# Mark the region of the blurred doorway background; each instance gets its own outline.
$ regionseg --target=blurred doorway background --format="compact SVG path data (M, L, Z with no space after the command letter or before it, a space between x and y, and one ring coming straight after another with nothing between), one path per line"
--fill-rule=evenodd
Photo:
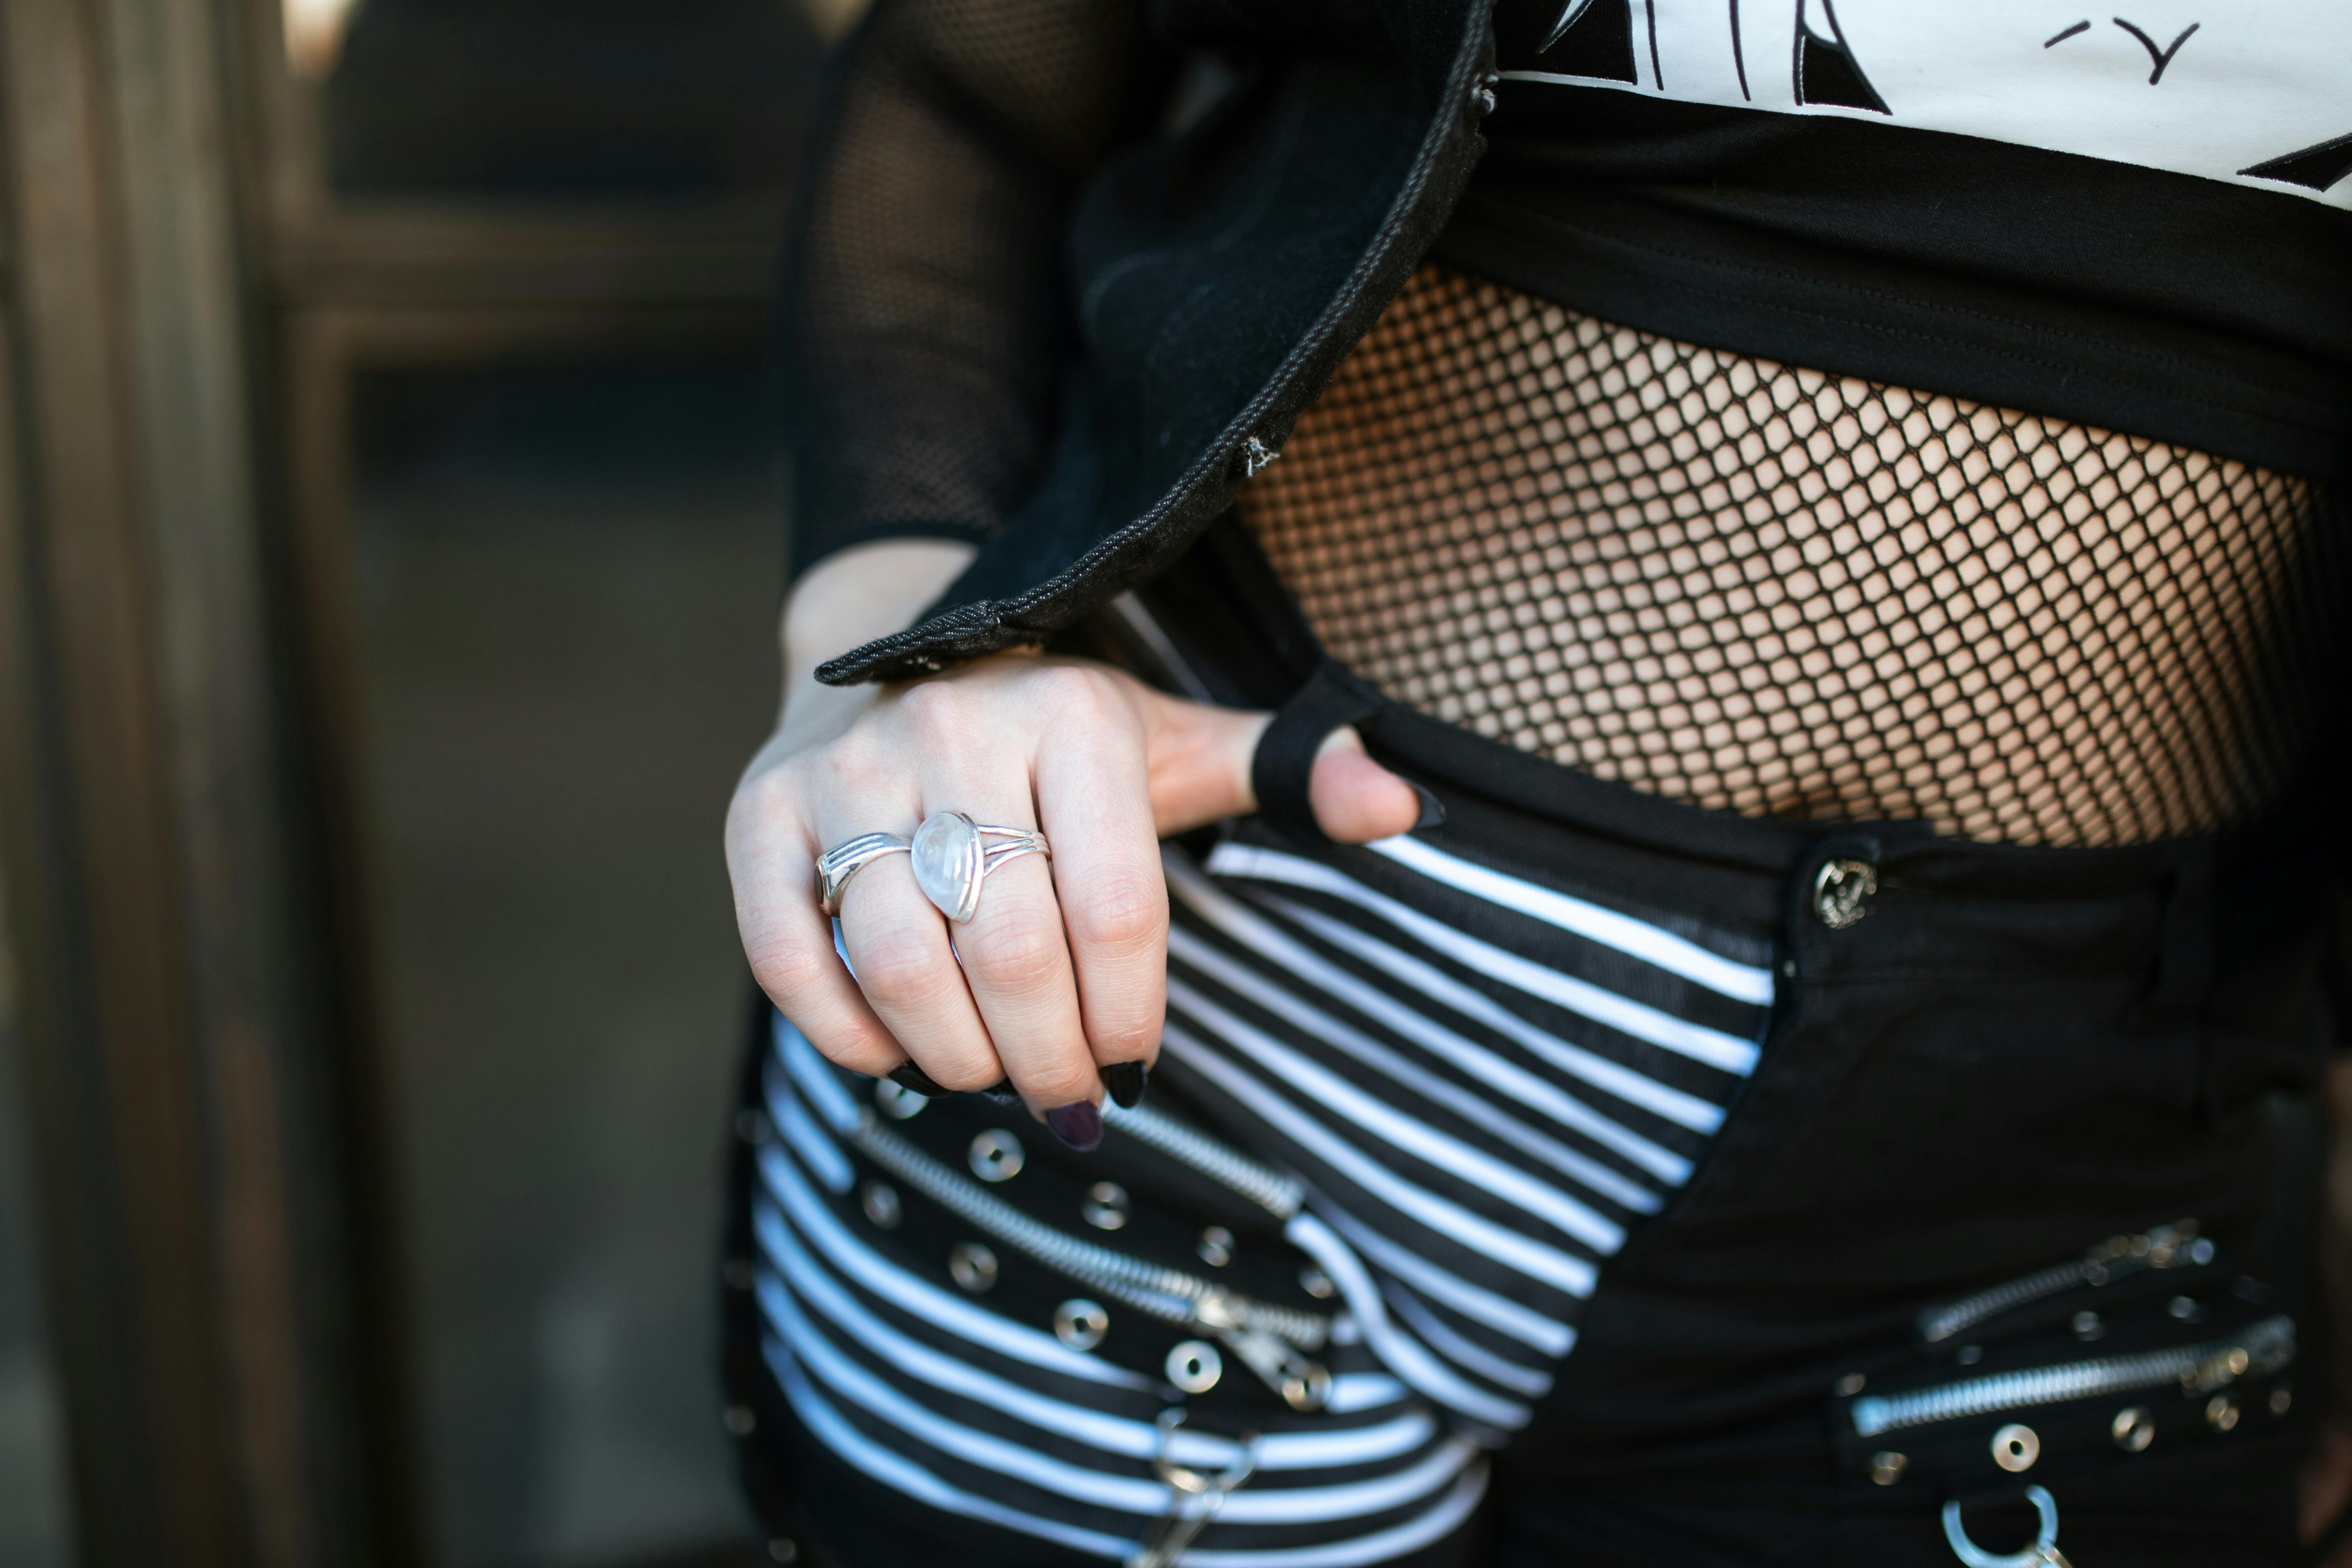
M0 36L10 187L0 309L0 773L7 951L0 955L0 1568L346 1563L397 1568L703 1568L772 1561L736 1497L714 1372L719 1173L746 995L718 837L733 778L773 719L784 500L763 377L765 307L799 144L826 49L856 0L6 0Z

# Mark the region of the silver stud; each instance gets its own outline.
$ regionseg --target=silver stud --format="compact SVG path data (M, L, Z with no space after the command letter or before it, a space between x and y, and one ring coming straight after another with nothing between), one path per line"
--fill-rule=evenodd
M898 1121L908 1120L921 1111L929 1102L928 1099L888 1079L879 1079L875 1082L874 1098L878 1109L888 1118Z
M1817 873L1812 892L1812 908L1817 919L1831 930L1845 930L1860 922L1868 914L1867 902L1879 889L1876 869L1869 862L1842 858L1825 862Z
M2155 1434L2152 1414L2145 1407L2134 1405L2119 1410L2112 1420L2110 1428L2112 1439L2119 1449L2130 1453L2143 1452L2152 1444Z
M2084 1310L2075 1313L2072 1320L2072 1331L2077 1339L2085 1342L2094 1342L2105 1336L2105 1325L2100 1314L2094 1310Z
M2190 1261L2197 1266L2210 1265L2218 1254L2216 1245L2210 1238L2200 1237L2189 1243L2187 1251Z
M1866 1375L1859 1372L1844 1374L1836 1380L1834 1390L1839 1396L1851 1397L1859 1394L1866 1385Z
M1908 1457L1899 1452L1883 1451L1873 1455L1870 1468L1870 1478L1874 1483L1882 1487L1895 1485L1907 1469Z
M2228 1394L2216 1394L2207 1404L2204 1414L2209 1425L2218 1433L2226 1433L2234 1429L2241 1418L2241 1412L2235 1401Z
M950 1251L949 1263L950 1274L956 1284L968 1292L977 1294L987 1292L996 1283L999 1270L997 1258L992 1250L983 1244L973 1242L959 1242Z
M1130 1199L1125 1189L1115 1183L1098 1182L1090 1186L1081 1207L1081 1215L1087 1223L1097 1228L1112 1231L1123 1228L1129 1222L1131 1211Z
M1222 1376L1222 1357L1215 1346L1197 1339L1178 1342L1168 1353L1164 1367L1169 1382L1185 1394L1196 1394L1207 1392L1214 1387Z
M992 1128L975 1135L969 1145L967 1159L969 1167L980 1180L990 1183L1001 1183L1018 1175L1024 1166L1025 1156L1019 1140L1011 1131Z
M896 1228L903 1217L903 1205L899 1195L892 1186L878 1181L869 1181L861 1193L861 1207L866 1218L877 1227L885 1229Z
M730 1435L739 1437L748 1436L756 1430L757 1423L756 1415L748 1405L730 1405L722 1411L722 1422L725 1428Z
M2288 1386L2281 1385L2273 1389L2268 1398L2268 1406L2273 1416L2284 1416L2292 1407L2293 1400L2292 1391Z
M1981 1361L1984 1353L1983 1347L1976 1344L1968 1344L1958 1348L1955 1354L1955 1360L1958 1364L1964 1366L1975 1365Z
M1222 1226L1213 1226L1204 1228L1200 1235L1196 1251L1202 1261L1213 1267L1223 1267L1230 1262L1234 1255L1234 1239L1230 1230Z
M2167 1310L2170 1316L2183 1321L2197 1321L2204 1315L2200 1304L2186 1295L2173 1297L2167 1304Z
M2013 1423L2002 1426L1993 1435L1990 1447L1994 1462L2004 1471L2021 1473L2031 1468L2038 1460L2041 1450L2040 1438L2032 1427Z
M1335 1285L1326 1274L1312 1266L1301 1268L1299 1278L1301 1288L1311 1297L1317 1300L1329 1300L1337 1290Z
M1055 1334L1066 1346L1081 1351L1091 1350L1101 1342L1107 1333L1109 1321L1106 1310L1097 1302L1085 1299L1073 1299L1063 1302L1055 1309L1053 1322Z

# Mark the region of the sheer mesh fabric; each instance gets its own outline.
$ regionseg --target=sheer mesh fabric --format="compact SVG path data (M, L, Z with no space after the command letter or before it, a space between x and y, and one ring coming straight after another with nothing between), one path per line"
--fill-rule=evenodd
M1154 98L1138 0L879 0L846 52L822 137L805 163L784 300L782 381L790 406L796 488L795 569L837 548L878 535L917 533L983 538L1034 485L1043 462L1058 376L1073 353L1058 247L1075 190Z
M2117 846L2216 827L2275 800L2306 763L2332 668L2317 489L2308 482L2146 439L1699 348L1601 321L1433 265L1423 267L1243 498L1240 510L1329 652L1400 700L1487 736L1662 796L1752 815L1818 819L1923 818L1948 835L2022 844Z

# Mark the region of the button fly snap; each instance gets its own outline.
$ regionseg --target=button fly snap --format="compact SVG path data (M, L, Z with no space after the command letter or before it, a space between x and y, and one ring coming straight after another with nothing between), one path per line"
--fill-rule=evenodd
M1876 868L1866 861L1838 858L1823 864L1817 874L1812 893L1812 910L1822 924L1832 930L1845 930L1858 923L1868 912L1868 901L1878 889Z

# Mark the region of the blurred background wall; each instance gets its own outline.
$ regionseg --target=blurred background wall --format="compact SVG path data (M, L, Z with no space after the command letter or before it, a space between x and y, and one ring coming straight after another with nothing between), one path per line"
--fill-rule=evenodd
M0 840L8 943L0 957L0 1568L362 1563L394 1568L744 1564L781 1560L739 1504L714 1378L718 1177L747 995L718 839L732 779L773 718L784 501L761 363L777 240L824 54L856 0L5 0L0 27L8 200L0 266Z

